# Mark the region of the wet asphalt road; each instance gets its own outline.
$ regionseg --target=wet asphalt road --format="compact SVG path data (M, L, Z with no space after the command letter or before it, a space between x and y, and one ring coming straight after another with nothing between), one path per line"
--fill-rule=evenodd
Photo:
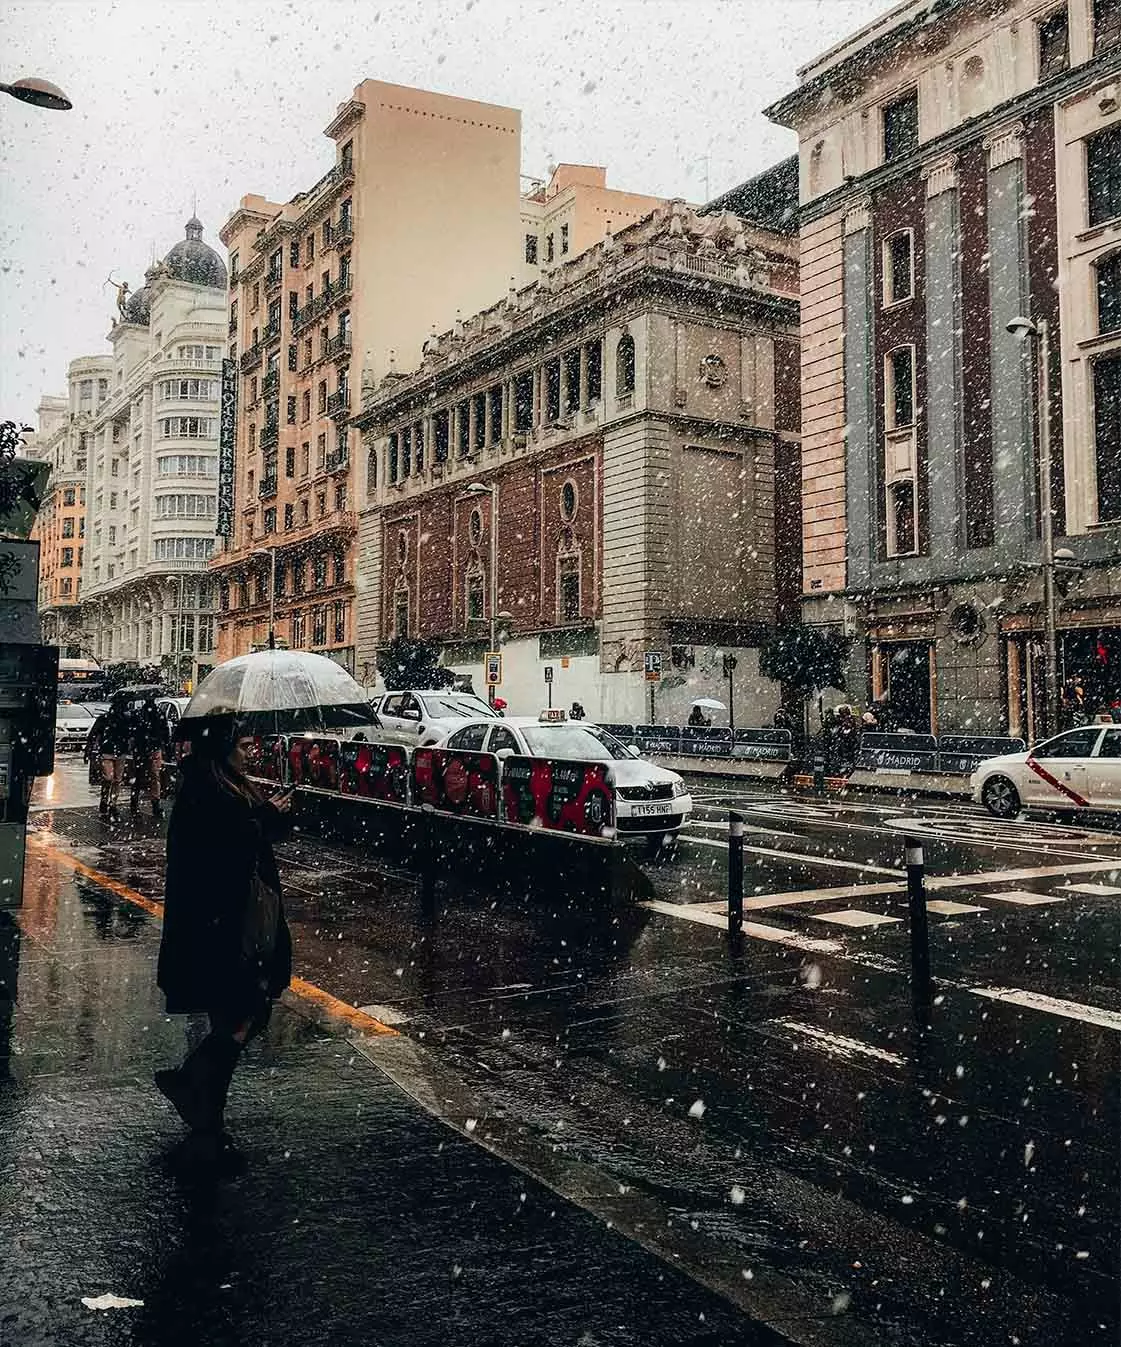
M677 850L645 865L656 899L630 911L592 912L560 887L498 902L460 885L441 887L435 913L422 907L412 875L388 871L358 850L303 836L284 847L285 882L300 975L346 1002L393 1021L442 1076L446 1095L468 1097L494 1147L573 1195L796 1342L1109 1344L1117 1340L1119 945L1121 845L1106 823L1075 827L1053 819L1001 825L962 805L871 800L823 804L735 786L699 786L698 812ZM65 768L37 820L49 843L150 898L161 894L162 839L147 820L106 829L89 809L65 807L85 797ZM933 902L956 905L930 914L936 997L930 1033L916 1034L908 994L902 837L923 835ZM720 928L726 876L723 825L729 806L747 815L747 940L731 951ZM100 897L108 922L135 920L116 898Z

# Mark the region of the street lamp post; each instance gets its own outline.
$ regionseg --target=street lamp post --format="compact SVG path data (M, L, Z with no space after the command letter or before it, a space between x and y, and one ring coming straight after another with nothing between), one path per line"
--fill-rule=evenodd
M276 649L275 632L276 598L276 546L255 549L254 555L262 556L267 555L270 559L268 645L269 650Z
M1058 731L1059 711L1059 694L1053 506L1052 502L1049 415L1049 334L1047 320L1017 316L1007 324L1008 332L1035 343L1037 359L1037 398L1039 494L1045 659L1045 704L1047 733L1052 734Z
M18 100L35 106L53 110L71 110L72 103L63 91L55 85L43 79L35 77L29 77L18 80L11 84L0 83L0 92L6 93Z

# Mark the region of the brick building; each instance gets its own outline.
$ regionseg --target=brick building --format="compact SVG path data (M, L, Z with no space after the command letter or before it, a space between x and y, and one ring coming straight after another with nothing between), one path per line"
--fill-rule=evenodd
M852 636L848 694L860 698L889 694L904 723L916 730L1039 733L1043 618L1034 349L1006 329L1015 316L1046 319L1051 331L1050 472L1057 546L1069 548L1083 569L1057 610L1061 668L1089 678L1095 699L1121 695L1121 143L1121 3L1117 0L996 0L988 4L911 0L802 69L799 87L768 111L773 120L797 130L800 142L804 559L804 617Z
M545 702L544 668L553 667L555 705L579 700L593 717L633 722L650 714L642 663L647 649L663 652L666 675L654 709L659 721L683 720L695 695L727 696L720 655L736 652L735 707L738 723L770 722L778 689L758 676L758 644L776 623L776 553L798 545L796 526L775 539L775 479L796 501L798 476L797 265L794 239L723 212L702 217L674 201L486 309L426 344L420 367L367 386L355 423L363 433L364 490L360 528L359 676L373 683L377 646L401 633L435 638L444 645L444 662L482 687L482 663L494 617L504 652L503 696L515 712L534 712Z

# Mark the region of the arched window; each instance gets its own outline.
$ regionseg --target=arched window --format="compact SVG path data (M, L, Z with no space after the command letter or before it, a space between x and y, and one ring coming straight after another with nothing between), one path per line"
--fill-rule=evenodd
M616 348L616 395L622 397L634 392L635 384L635 341L629 333L624 333L620 338Z

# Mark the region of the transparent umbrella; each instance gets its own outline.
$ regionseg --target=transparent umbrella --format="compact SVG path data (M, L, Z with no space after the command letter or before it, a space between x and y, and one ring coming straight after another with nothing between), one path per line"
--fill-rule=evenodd
M291 734L312 731L346 733L360 726L377 725L376 716L360 685L338 663L314 653L272 650L236 657L218 666L202 680L184 712L184 722L216 715L234 715L244 732L256 734Z
M727 709L725 704L717 699L702 697L692 701L691 705L705 710L722 711Z

